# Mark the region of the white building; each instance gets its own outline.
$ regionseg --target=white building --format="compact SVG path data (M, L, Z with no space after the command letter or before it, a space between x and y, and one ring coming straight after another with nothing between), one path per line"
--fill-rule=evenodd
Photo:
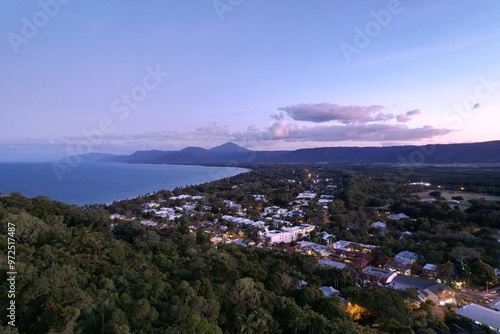
M427 186L425 187L431 186L431 183L426 182L422 181L418 181L420 182L411 182L410 185L416 185Z
M191 199L196 200L202 199L202 196L195 196L184 194L182 194L178 196L173 196L168 199L173 200Z
M281 231L279 230L269 231L265 233L265 238L268 242L270 244L289 243L293 241L297 240L301 237L314 230L315 226L311 225L304 224L299 226L289 227L283 227Z
M386 229L387 226L386 223L379 221L375 222L374 222L369 226L372 228Z
M331 286L321 286L319 289L323 292L324 296L329 298L339 293L339 291L335 289Z
M411 218L403 213L398 213L400 214L391 214L387 216L387 218L395 220L404 219L406 219Z
M316 193L308 191L301 193L295 198L298 199L310 199L310 200L314 199L317 195Z
M183 215L180 213L176 213L176 210L172 208L163 207L158 210L152 210L156 215L157 216L172 221L176 218L179 218Z
M158 223L156 222L155 222L148 220L144 220L140 222L141 225L149 227L157 227Z
M228 216L230 215L223 215L221 218L228 221L235 223L239 226L244 225L248 225L253 226L259 228L264 228L265 224L265 222L261 221L254 221L247 218Z
M344 240L340 240L336 242L331 244L330 246L332 249L336 249L347 252L356 251L362 252L367 250L371 250L377 248L377 246L365 244L358 243Z
M263 216L271 214L276 215L285 215L288 211L288 209L281 208L277 206L273 206L264 208L262 215L264 215Z
M255 201L260 201L267 202L267 199L265 195L257 194L255 195L253 195Z
M401 251L401 252L395 255L395 258L398 262L403 263L407 263L411 264L415 262L418 258L418 256L416 253L408 251Z

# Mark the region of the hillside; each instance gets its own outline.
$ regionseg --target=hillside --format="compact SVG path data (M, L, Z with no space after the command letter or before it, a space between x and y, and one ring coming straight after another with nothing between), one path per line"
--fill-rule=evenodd
M128 162L133 163L189 164L229 164L274 163L322 163L337 164L382 163L420 163L443 164L466 163L500 163L500 141L493 141L489 142L454 144L443 144L420 146L363 147L328 147L301 149L293 151L253 151L232 143L227 143L211 149L207 149L196 147L188 147L179 151L139 151L127 156L118 156L105 159L100 161Z

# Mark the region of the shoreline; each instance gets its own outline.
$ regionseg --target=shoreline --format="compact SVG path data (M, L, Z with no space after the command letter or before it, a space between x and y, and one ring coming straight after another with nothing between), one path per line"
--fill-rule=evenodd
M129 200L164 190L169 190L211 182L251 171L253 169L247 167L223 166L147 164L84 162L74 169L63 182L58 181L49 163L18 162L20 163L0 163L0 171L5 177L0 180L0 195L8 197L12 193L19 193L25 197L30 198L41 196L70 205L76 205L81 207L89 205L108 205L117 201Z

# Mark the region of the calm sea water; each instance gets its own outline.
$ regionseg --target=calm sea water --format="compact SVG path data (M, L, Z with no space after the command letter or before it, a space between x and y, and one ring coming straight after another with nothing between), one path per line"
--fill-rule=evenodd
M82 205L100 203L110 203L116 200L127 199L165 189L171 190L177 187L202 183L235 175L247 171L243 168L172 165L159 165L112 163L83 163L64 174L61 181L50 163L0 163L0 193L5 193L16 191L28 197L34 197L39 195L48 196L52 199L61 201L66 203Z

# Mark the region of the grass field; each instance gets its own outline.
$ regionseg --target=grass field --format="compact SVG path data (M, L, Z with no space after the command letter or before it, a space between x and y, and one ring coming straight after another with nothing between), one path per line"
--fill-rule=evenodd
M500 201L500 196L494 196L485 194L465 192L461 191L449 191L451 192L438 190L436 191L441 191L441 196L447 200L452 200L452 197L461 196L465 199L456 204L457 203L449 203L451 207L457 205L463 210L464 210L471 205L468 202L468 200L473 199L480 199L482 198L486 200L495 201ZM427 190L429 191L414 193L414 195L418 195L422 200L433 198L429 194L429 193L437 190Z
M447 192L449 191L434 190L432 189L424 192L414 193L414 195L417 195L423 199L433 197L428 194L433 191L439 191L441 192L441 196L448 200L449 200L453 199L451 198L457 196L462 196L466 202L471 199L479 199L483 198L487 200L498 201L500 201L500 196L495 196L484 194L458 191Z

